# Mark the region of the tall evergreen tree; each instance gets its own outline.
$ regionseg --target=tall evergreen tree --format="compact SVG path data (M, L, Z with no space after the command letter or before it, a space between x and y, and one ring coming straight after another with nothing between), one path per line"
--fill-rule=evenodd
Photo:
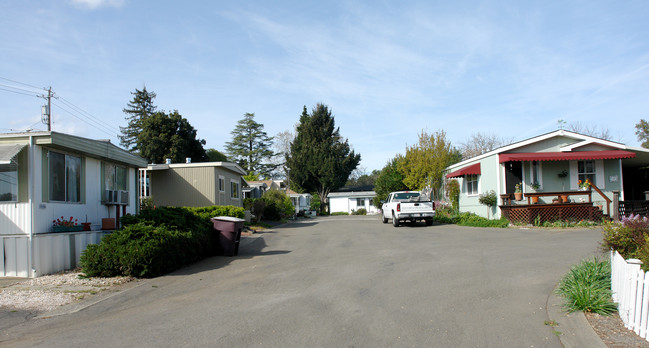
M140 155L145 158L151 163L163 163L165 159L169 158L174 163L184 163L187 157L191 158L193 162L202 162L206 160L207 156L203 147L205 140L197 139L197 132L191 125L187 119L182 117L177 110L169 114L162 112L157 112L151 115L142 121L142 130L138 136L136 145L140 152Z
M333 115L326 105L317 104L309 116L305 106L298 125L296 137L291 144L290 155L285 159L288 168L291 188L298 192L318 193L323 210L326 196L332 191L344 186L350 174L360 163L361 156L351 149L347 140L342 138L339 133L339 128L335 128L335 121Z
M239 120L235 128L231 133L232 137L231 141L226 143L225 149L230 159L236 162L249 174L255 174L266 178L271 176L271 172L277 167L277 164L273 164L271 160L275 154L271 149L273 145L273 138L268 136L264 129L264 125L259 123L254 120L254 113L245 113L243 119Z
M129 123L126 127L120 127L121 134L119 137L121 145L131 152L136 152L139 150L137 146L138 136L142 130L142 125L143 121L156 112L157 106L153 105L153 100L157 95L153 92L148 92L145 86L142 90L135 89L135 92L131 92L133 98L122 111L126 114L125 120Z

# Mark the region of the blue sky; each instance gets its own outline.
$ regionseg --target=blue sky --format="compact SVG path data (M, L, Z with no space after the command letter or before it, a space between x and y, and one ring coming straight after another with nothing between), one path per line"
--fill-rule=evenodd
M223 150L237 121L247 112L253 112L270 136L293 128L303 110L321 102L331 107L341 133L362 157L361 166L368 171L382 168L389 159L417 141L418 132L443 130L455 146L479 132L520 140L557 129L558 119L609 129L614 140L638 147L634 125L649 114L649 2L645 1L283 1L183 1L85 0L43 1L1 0L0 45L0 132L46 128L39 122L42 99L32 96L43 92L15 82L38 87L51 86L61 99L53 101L53 130L94 138L108 138L117 143L118 126L125 126L123 110L136 87L156 92L156 104L163 110L177 109L195 127L208 148ZM90 115L69 111L71 103ZM99 119L104 126L97 128L89 119Z

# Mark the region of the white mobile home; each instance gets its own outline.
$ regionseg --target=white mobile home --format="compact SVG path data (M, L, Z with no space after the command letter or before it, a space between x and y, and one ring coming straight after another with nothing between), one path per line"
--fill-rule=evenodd
M56 132L29 132L23 133L0 134L0 254L0 276L34 277L76 267L81 253L89 243L98 243L105 232L101 230L103 222L118 221L120 215L136 213L138 205L137 194L137 167L146 166L146 161L106 141L89 139ZM56 220L71 220L78 225L69 229L57 225ZM83 222L86 226L80 227Z

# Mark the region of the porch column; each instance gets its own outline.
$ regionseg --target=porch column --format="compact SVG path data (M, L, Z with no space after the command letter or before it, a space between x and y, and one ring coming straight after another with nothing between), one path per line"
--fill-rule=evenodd
M613 218L615 222L619 222L620 221L619 212L619 201L620 191L618 190L613 190Z

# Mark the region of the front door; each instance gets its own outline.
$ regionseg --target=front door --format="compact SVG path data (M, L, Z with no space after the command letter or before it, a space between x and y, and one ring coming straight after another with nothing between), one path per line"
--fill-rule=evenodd
M522 162L518 161L510 161L505 163L506 175L505 177L506 181L506 193L510 193L510 194L515 192L515 185L522 182Z

